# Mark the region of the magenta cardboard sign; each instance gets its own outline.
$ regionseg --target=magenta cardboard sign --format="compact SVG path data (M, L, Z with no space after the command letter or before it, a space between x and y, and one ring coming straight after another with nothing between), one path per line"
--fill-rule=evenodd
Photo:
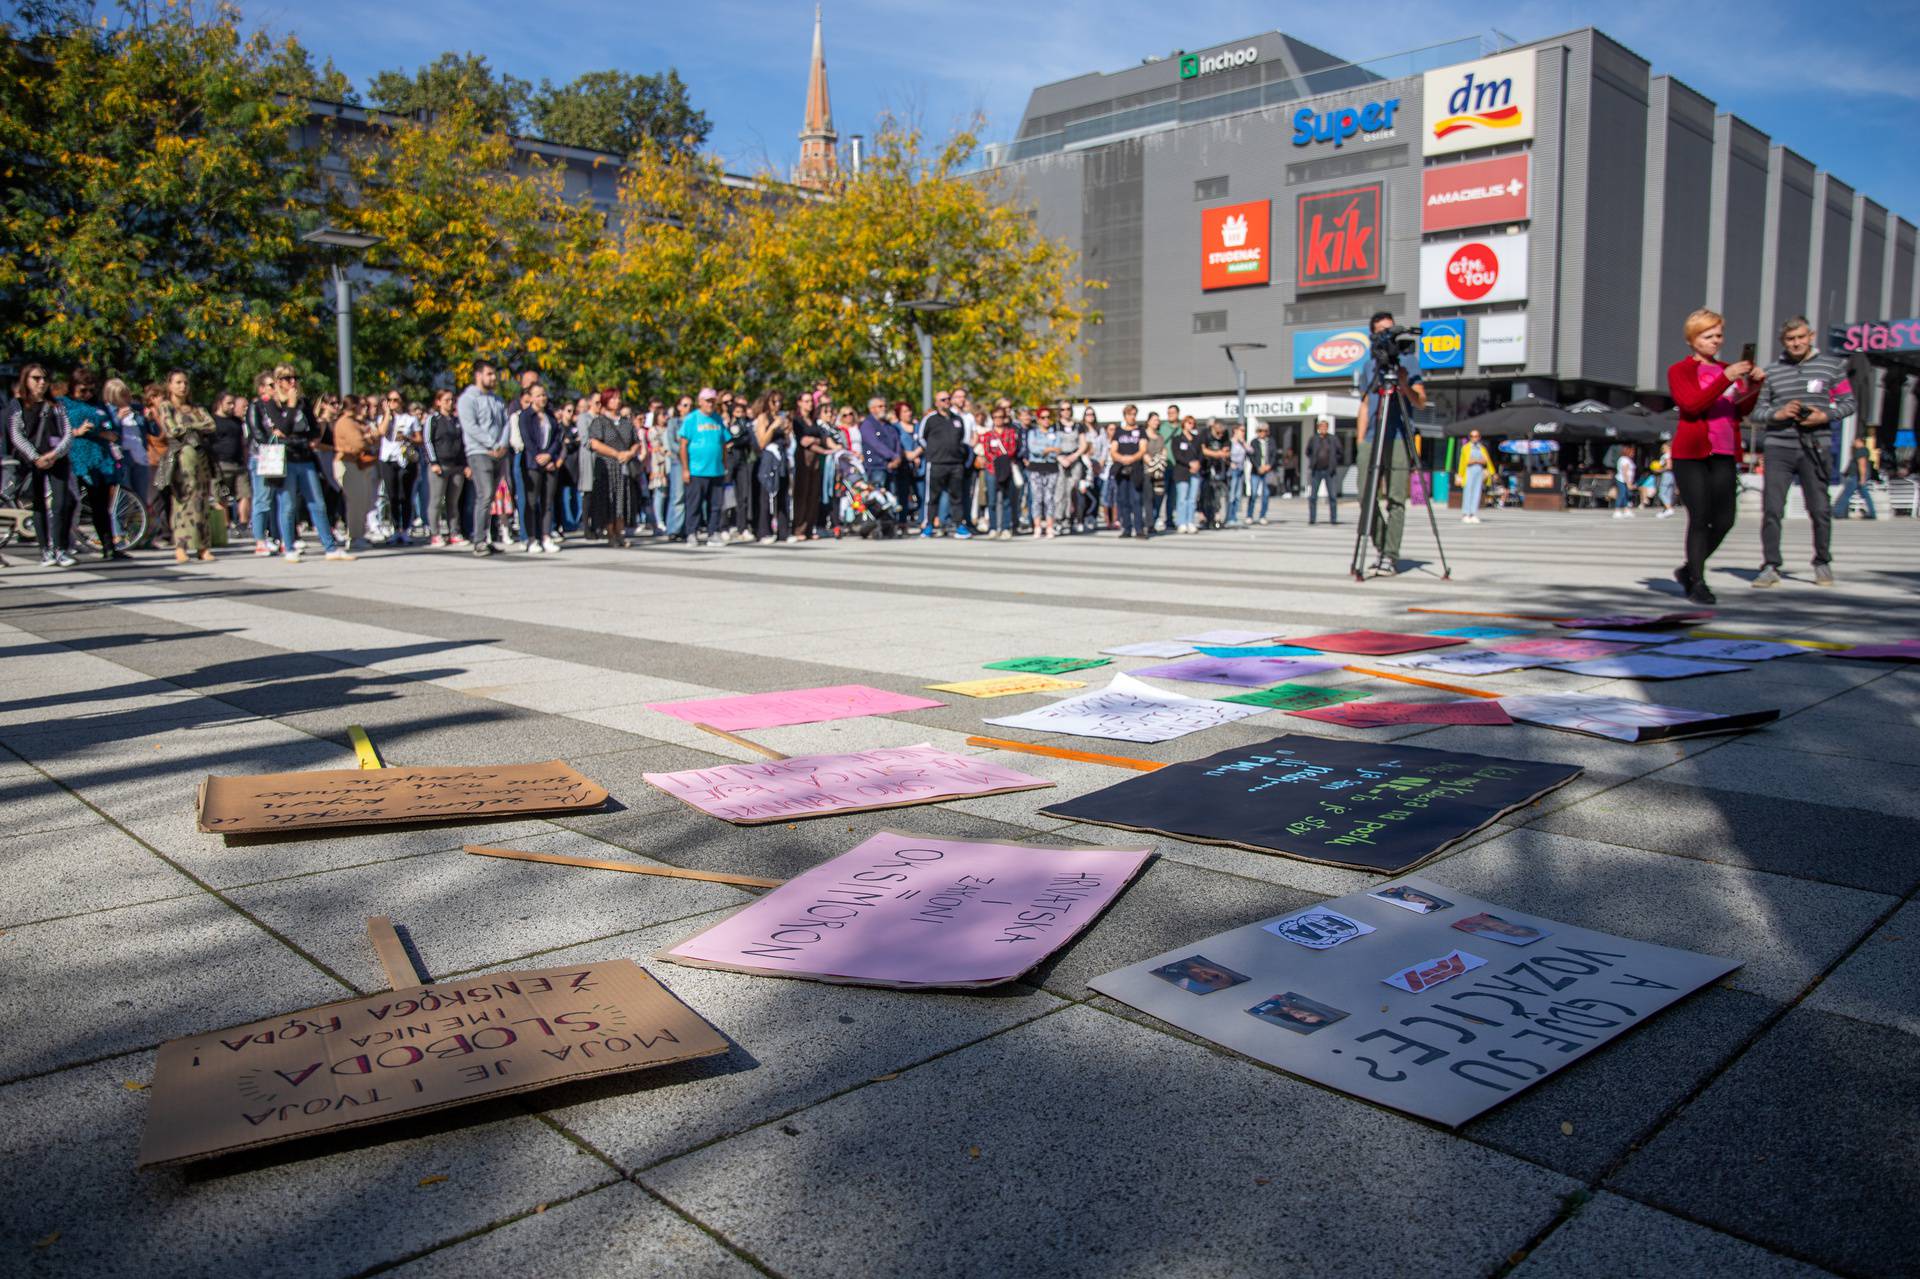
M690 723L701 723L730 732L817 722L939 707L945 703L916 696L898 694L864 685L844 685L667 703L648 703L647 708Z
M1014 980L1079 934L1112 902L1152 855L1149 849L1095 849L937 839L889 831L813 868L676 946L659 952L658 958L686 965L843 983L907 987L980 987Z

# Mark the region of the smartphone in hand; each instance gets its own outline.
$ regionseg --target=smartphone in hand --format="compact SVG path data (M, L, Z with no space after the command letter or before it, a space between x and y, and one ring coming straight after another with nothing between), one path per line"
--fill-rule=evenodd
M1740 360L1750 364L1754 362L1756 357L1756 342L1749 341L1742 346Z

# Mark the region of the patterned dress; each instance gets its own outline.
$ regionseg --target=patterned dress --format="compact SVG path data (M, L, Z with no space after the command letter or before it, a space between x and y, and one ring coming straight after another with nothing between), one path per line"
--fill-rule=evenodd
M202 408L164 403L158 406L158 421L167 438L173 458L171 486L173 543L194 556L210 548L209 516L215 467L210 453L215 428L210 415Z

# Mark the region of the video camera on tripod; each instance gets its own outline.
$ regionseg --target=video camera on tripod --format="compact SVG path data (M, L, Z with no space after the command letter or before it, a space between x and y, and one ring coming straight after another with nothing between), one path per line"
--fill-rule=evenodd
M1382 508L1389 500L1403 509L1406 502L1405 489L1420 466L1413 444L1413 406L1409 398L1403 361L1416 352L1423 328L1388 324L1372 332L1370 342L1371 368L1362 402L1364 413L1367 397L1374 400L1374 410L1364 424L1373 445L1361 487L1361 517L1356 533L1351 573L1355 581L1366 581L1366 547L1376 521L1383 520ZM1424 502L1441 564L1443 581L1452 578L1431 499ZM1384 544L1375 571L1391 573L1397 571ZM1402 492L1393 497L1397 472ZM1389 317L1384 313L1376 316L1374 323ZM1397 548L1397 533L1390 538Z
M1371 351L1374 384L1398 385L1402 375L1401 358L1414 353L1423 330L1420 326L1389 326L1372 334Z

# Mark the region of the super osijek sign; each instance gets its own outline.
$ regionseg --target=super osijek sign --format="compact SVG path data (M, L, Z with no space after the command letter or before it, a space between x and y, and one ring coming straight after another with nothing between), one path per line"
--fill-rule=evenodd
M1357 107L1343 106L1316 113L1311 107L1299 110L1293 117L1294 133L1291 142L1297 147L1331 141L1337 149L1356 134L1364 141L1393 136L1394 117L1400 106L1398 98Z

